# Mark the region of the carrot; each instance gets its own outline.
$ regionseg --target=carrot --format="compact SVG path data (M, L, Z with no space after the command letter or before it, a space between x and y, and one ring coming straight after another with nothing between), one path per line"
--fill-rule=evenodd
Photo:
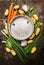
M12 3L9 8L9 11L7 23L9 26L11 17L12 9L13 3Z
M17 15L17 11L15 11L13 10L11 15L11 19Z

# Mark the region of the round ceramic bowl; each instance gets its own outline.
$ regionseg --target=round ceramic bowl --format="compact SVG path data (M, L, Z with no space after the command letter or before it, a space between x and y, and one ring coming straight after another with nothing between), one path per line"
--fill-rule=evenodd
M18 40L24 40L30 37L34 30L34 25L32 21L28 16L24 15L17 15L17 16L13 18L10 22L9 31L12 37Z

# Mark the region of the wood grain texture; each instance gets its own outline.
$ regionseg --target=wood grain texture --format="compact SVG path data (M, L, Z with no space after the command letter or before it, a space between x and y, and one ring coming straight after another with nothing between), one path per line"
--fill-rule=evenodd
M35 11L35 13L39 16L39 20L44 23L44 0L0 0L0 65L23 65L20 61L17 56L15 57L13 57L9 52L8 54L5 50L5 45L1 43L2 39L6 39L5 38L2 34L1 31L4 27L4 22L6 18L4 15L4 13L7 7L8 9L11 3L11 2L15 2L13 3L21 5L24 4L26 4L30 6L34 7ZM26 60L26 64L24 65L44 65L44 25L42 28L42 36L40 41L37 47L37 52L33 55L29 54L29 58L27 59Z

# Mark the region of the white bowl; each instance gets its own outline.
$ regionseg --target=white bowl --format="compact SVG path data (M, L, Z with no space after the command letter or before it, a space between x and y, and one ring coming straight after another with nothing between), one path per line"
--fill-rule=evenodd
M30 37L34 30L34 23L33 25L32 21L28 16L24 15L17 15L17 16L13 18L10 22L9 31L12 37L18 40L24 40Z

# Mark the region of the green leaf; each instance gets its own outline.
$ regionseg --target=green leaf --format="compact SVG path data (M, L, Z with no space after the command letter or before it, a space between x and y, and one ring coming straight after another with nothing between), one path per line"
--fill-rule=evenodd
M30 12L34 10L34 8L32 6L30 9Z
M38 27L42 26L44 24L42 22L38 22L34 25L35 29Z

